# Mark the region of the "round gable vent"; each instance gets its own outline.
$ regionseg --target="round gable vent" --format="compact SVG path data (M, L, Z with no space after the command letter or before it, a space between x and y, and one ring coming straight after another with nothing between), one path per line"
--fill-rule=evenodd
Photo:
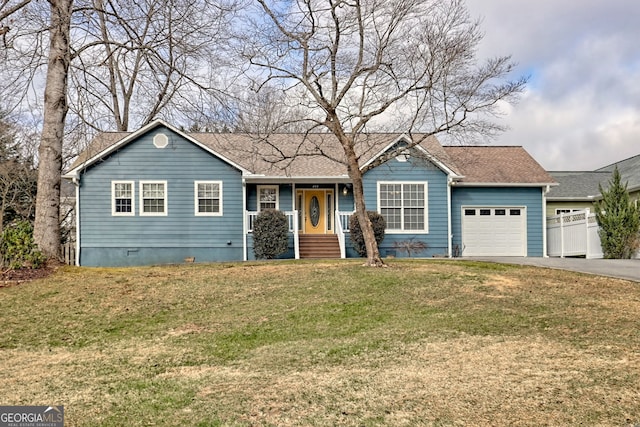
M168 144L168 136L162 133L159 133L155 135L153 139L153 143L156 148L165 148Z

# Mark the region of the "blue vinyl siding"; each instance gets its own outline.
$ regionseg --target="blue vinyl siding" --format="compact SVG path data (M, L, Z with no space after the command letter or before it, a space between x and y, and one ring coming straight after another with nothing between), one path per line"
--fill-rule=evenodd
M196 261L242 259L243 231L242 178L239 170L178 135L165 128L156 128L91 167L81 176L80 199L80 219L81 265L140 265L173 262L183 262L184 258L196 256ZM222 216L195 216L194 181L222 181ZM140 180L167 181L167 216L140 216ZM111 182L115 180L133 181L135 193L135 216L111 216ZM169 136L169 146L158 150L153 144L153 136L160 132Z
M421 241L427 245L427 249L412 256L425 257L448 254L448 211L447 188L447 174L427 160L412 156L407 162L401 162L393 159L367 172L364 177L364 187L365 203L368 210L380 211L377 198L378 182L415 182L420 183L427 182L427 209L428 233L402 233L394 234L387 232L379 249L382 256L392 256L402 257L407 255L393 247L395 243L412 239Z
M526 207L527 223L527 256L539 257L544 255L543 242L543 221L542 188L537 187L453 187L452 196L452 223L453 245L461 248L461 226L462 222L461 215L462 206L495 206Z
M247 197L247 210L252 211L258 211L257 188L261 186L278 186L279 210L285 212L293 210L292 189L293 188L292 184L271 184L273 183L257 184L252 183L246 185Z

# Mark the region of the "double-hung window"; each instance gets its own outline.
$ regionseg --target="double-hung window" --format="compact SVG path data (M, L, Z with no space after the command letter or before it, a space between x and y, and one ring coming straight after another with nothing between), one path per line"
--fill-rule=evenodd
M112 181L112 216L131 216L135 215L134 206L134 183L131 181Z
M267 209L278 209L278 186L258 186L258 210L261 211Z
M222 181L196 181L194 186L195 196L195 216L218 216L222 215Z
M140 181L140 216L167 216L167 181Z
M427 182L380 182L378 185L378 191L379 211L384 217L386 221L387 230L405 232L428 232L427 195Z

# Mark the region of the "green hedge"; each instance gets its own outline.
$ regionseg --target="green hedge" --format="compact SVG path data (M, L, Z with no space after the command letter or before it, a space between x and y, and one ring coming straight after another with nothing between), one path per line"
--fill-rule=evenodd
M255 220L253 226L254 252L257 259L273 259L286 252L288 248L288 233L289 229L287 216L281 211L270 209L260 211Z
M350 238L354 248L362 258L367 256L364 238L359 222L355 213L350 216ZM367 214L372 224L373 229L376 242L379 247L385 236L386 222L383 216L377 212L373 211L367 211Z

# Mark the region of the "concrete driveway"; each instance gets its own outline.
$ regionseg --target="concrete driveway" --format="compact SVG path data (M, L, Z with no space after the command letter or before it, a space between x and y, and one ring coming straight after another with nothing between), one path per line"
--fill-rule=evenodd
M597 259L569 258L515 257L464 257L463 259L477 260L510 264L528 265L542 267L560 269L584 273L611 277L640 282L640 259L621 260L615 259Z

